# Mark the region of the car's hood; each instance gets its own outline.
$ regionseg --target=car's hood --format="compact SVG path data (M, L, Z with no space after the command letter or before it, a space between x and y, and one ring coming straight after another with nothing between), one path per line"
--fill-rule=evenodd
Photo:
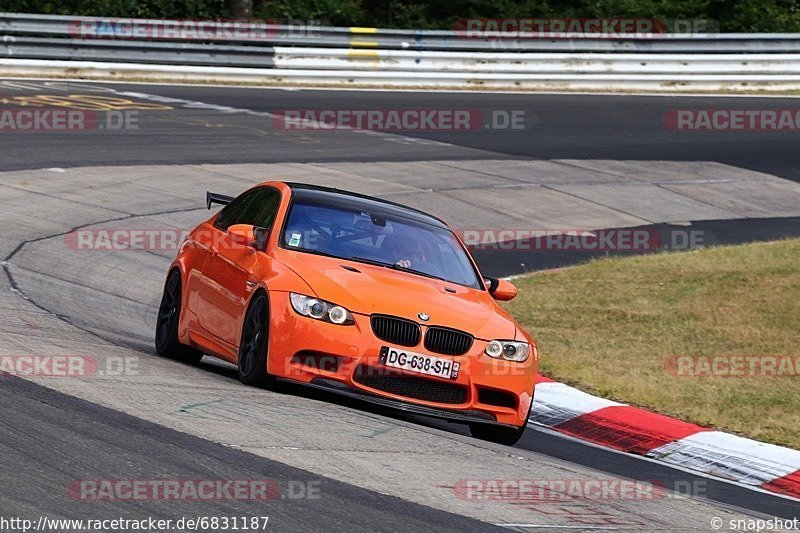
M509 315L495 304L488 292L468 288L463 286L379 266L316 255L282 250L279 259L304 279L314 291L316 296L343 306L355 313L368 314L376 313L394 315L422 323L418 316L421 312L431 317L426 324L444 326L465 331L481 339L515 339L516 325ZM456 293L448 292L446 288Z

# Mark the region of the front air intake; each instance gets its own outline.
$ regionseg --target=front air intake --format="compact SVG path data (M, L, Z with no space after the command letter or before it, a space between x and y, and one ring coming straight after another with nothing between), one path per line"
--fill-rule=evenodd
M357 367L353 377L354 381L366 387L409 398L444 404L464 404L467 400L467 388L458 384L439 381L431 379L392 372L383 367L374 367L361 364Z

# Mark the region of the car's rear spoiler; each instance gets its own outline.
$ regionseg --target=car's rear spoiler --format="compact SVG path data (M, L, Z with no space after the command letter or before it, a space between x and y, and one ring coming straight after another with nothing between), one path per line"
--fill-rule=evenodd
M207 191L206 196L207 209L211 209L211 205L215 203L217 204L226 205L230 203L234 198L230 196L220 194Z

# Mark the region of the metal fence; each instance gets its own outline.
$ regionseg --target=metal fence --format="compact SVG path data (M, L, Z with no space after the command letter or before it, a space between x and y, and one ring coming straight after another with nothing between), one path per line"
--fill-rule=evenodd
M401 30L350 28L227 21L182 21L52 16L0 13L0 75L56 75L68 68L70 75L85 77L140 78L190 80L213 79L218 81L415 86L475 86L524 88L659 89L800 89L800 34L633 34L618 36L593 34L504 38L471 38L460 31Z

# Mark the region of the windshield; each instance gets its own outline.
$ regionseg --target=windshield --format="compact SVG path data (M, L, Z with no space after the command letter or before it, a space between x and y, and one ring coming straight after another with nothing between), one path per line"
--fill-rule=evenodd
M370 213L351 208L294 201L280 243L286 248L333 256L340 258L378 265L436 278L475 288L480 288L477 275L466 253L454 235L449 230L412 220L379 213Z

